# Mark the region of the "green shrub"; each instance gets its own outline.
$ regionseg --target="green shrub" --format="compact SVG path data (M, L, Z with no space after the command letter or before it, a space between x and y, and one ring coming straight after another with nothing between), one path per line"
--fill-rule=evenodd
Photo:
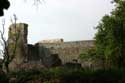
M96 49L94 48L91 48L87 49L82 53L79 55L79 58L85 60L91 59L95 59L97 57L96 54Z
M76 68L60 67L57 67L53 68L39 70L35 70L23 71L15 72L11 73L11 78L16 78L16 80L9 82L12 83L124 83L125 75L125 69L120 69L104 70L98 70L94 71L90 70L85 70L81 68ZM0 83L2 83L1 81Z

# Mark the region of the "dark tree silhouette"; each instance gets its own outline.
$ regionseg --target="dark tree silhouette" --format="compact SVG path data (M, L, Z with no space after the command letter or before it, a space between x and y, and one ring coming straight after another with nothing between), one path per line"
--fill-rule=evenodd
M6 9L7 10L10 6L10 2L7 0L0 0L0 17L4 15L4 9ZM34 5L39 5L37 4L41 3L41 0L34 0ZM43 1L44 1L45 0L43 0Z
M0 0L0 16L3 16L4 14L4 9L8 9L10 6L10 2L7 0Z

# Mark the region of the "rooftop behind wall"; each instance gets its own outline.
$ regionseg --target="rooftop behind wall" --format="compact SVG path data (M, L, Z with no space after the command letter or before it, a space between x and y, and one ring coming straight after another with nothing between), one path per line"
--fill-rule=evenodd
M56 44L59 43L63 43L64 42L62 38L60 39L51 39L39 41L38 43L52 43L50 44L54 43Z

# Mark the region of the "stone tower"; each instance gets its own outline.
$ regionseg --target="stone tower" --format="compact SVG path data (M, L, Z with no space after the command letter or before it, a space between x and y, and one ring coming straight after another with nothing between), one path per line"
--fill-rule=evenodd
M10 25L8 35L8 42L7 40L9 48L9 52L10 58L12 57L13 58L10 64L9 65L10 70L14 70L16 68L20 68L17 66L21 66L21 64L22 64L26 61L27 57L28 49L27 44L27 40L28 28L28 24L22 23L16 23L18 24L14 24Z

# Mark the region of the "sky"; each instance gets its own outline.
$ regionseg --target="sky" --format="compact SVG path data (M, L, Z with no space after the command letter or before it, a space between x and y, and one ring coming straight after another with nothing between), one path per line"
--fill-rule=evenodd
M11 23L10 19L13 17L13 14L16 14L17 18L17 22L26 23L29 25L28 28L28 43L34 44L35 43L41 40L49 39L62 38L65 40L63 41L68 41L87 40L92 40L96 31L95 29L94 29L100 21L103 16L110 13L114 7L114 5L110 3L112 1L110 0L45 0L43 1L38 5L37 6L33 4L33 1L29 0L10 0L11 4L10 8L6 11L5 10L5 15L2 17L0 17L0 25L2 19L5 19L6 24L5 25L6 29L6 33L5 36L7 37L8 28Z

